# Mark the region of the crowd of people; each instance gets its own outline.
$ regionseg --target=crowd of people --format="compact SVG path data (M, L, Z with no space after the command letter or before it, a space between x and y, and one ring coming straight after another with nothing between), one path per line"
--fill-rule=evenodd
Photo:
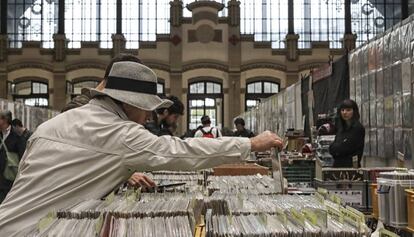
M9 164L8 160L15 159L14 162L19 162L24 153L26 146L27 141L32 133L28 129L24 127L21 120L17 119L13 119L13 116L11 112L7 110L0 112L0 131L1 129L0 137L1 141L0 146L0 203L2 202L11 188L14 180L14 175L9 175L11 170L13 174L13 169L17 169L11 166L14 164Z

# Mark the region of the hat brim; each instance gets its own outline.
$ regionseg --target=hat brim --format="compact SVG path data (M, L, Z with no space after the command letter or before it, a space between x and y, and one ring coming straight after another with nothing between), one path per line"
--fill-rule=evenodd
M172 101L165 99L161 99L159 96L150 94L140 93L127 91L123 91L112 89L108 89L106 88L101 91L95 89L91 89L90 92L92 97L100 95L105 95L110 97L114 99L130 105L139 109L147 111L153 111L160 108L169 108L173 103Z

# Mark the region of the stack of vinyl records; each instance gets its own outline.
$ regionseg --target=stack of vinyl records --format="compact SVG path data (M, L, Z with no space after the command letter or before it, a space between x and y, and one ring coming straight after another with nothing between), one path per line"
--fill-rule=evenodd
M343 236L345 237L352 236L358 237L367 234L360 227L333 217L329 213L323 205L314 197L287 196L285 195L267 196L259 195L239 195L235 197L221 195L213 195L212 199L213 203L206 203L206 224L207 236L217 237L226 236L251 236L255 237L270 236Z
M89 218L97 218L102 214L110 214L116 217L123 218L139 218L165 216L182 216L189 215L192 210L195 201L202 201L202 196L200 197L198 193L192 194L187 194L178 193L174 194L142 194L139 200L134 200L124 195L120 196L114 196L112 201L93 200L89 200L81 202L65 209L57 212L57 217L62 218L76 219Z
M313 225L306 221L304 223L300 223L289 220L283 221L279 216L275 215L263 214L265 215L253 215L231 216L225 216L221 215L217 216L212 216L211 221L208 221L207 228L207 236L222 237L232 236L237 237L249 236L254 237L263 237L267 236L278 237L301 237L305 236L314 237L332 237L330 236L356 237L363 236L356 228L350 225L344 224L332 219L328 220L328 227L324 229L316 225Z
M280 186L276 184L275 180L269 176L255 175L249 176L210 176L208 179L208 190L210 194L216 191L223 193L234 193L255 194L268 195L281 193Z
M60 210L56 214L40 220L38 225L35 229L22 231L19 236L40 237L53 236L118 237L141 236L145 237L182 236L194 236L196 224L205 216L206 232L209 236L250 236L254 237L269 236L320 236L357 237L366 234L360 226L353 225L334 215L336 209L340 209L340 205L332 204L333 208L328 206L329 202L316 196L277 195L275 191L276 182L268 176L246 176L230 177L222 176L220 177L209 177L208 189L212 188L216 191L209 196L204 192L142 193L138 190L128 189L121 193L108 195L104 200L86 200ZM191 176L187 180L194 178L198 174L168 174L162 173L152 177L168 175L175 182L185 178L177 176Z

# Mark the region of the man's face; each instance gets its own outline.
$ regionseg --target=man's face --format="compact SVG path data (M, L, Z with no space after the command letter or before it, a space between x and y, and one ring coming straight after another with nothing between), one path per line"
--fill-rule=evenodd
M240 124L236 124L236 128L238 132L239 131L240 132L244 130L244 126Z
M180 116L179 114L170 114L166 116L164 120L167 123L165 124L171 125L176 124Z
M127 116L130 120L142 125L144 125L148 119L152 116L152 112L150 111L145 111L134 107L127 104L123 104L123 107L125 112Z
M0 119L0 129L6 129L4 128L6 123L5 119L1 118Z

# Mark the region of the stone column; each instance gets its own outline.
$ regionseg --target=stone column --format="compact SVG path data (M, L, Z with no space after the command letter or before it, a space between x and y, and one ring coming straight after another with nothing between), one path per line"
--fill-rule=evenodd
M53 109L60 111L62 109L63 109L66 104L66 79L65 72L64 72L58 71L60 72L54 72L53 83L53 99L52 97L53 103Z
M112 56L114 57L119 54L125 51L126 45L126 40L123 34L115 34L113 35L112 36L113 45L112 52Z
M286 75L286 87L288 87L292 85L298 81L299 80L298 73L296 72L287 72Z
M7 53L8 43L8 39L7 34L0 34L0 62L5 61L7 61Z
M240 115L241 111L240 109L241 105L241 74L240 70L241 64L241 54L240 31L240 2L236 0L230 0L228 3L229 30L228 49L228 62L229 66L228 85L228 98L231 103L226 103L230 106L228 108L224 108L225 118L223 122L223 126L227 127L232 128L233 126L232 122L234 117Z
M170 42L169 49L170 71L170 94L178 97L183 103L186 108L187 102L183 100L182 79L182 49L183 51L182 42L182 27L183 5L182 1L178 0L170 1ZM186 126L187 110L185 110L183 115L178 123L177 133L183 134L187 128Z
M67 43L66 39L65 34L55 34L53 35L54 45L54 60L58 62L64 61L66 56L66 43Z
M287 60L292 61L296 61L298 58L298 43L299 35L294 33L294 0L288 0L288 33L285 38L286 42L285 49L286 47L287 52L286 56Z
M347 51L349 51L355 49L356 41L356 35L352 33L352 28L351 19L352 21L351 12L351 0L345 0L345 32L343 40L343 48Z
M297 61L298 59L298 43L299 35L297 34L287 34L286 37L286 48L287 52L286 56L287 60L292 61Z
M5 71L0 70L0 98L7 99L7 72Z

